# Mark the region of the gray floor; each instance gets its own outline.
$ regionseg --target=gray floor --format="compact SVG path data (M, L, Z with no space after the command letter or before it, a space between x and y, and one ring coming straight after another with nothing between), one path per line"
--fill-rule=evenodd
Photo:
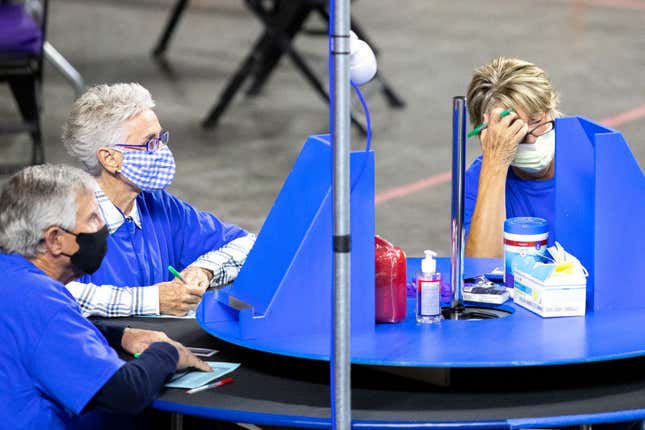
M600 121L645 105L645 0L492 0L486 1L366 0L354 2L353 12L381 50L380 69L408 103L406 110L390 110L375 83L364 88L373 120L376 161L376 194L443 173L450 169L451 96L463 94L473 68L499 55L516 56L535 62L549 72L561 95L563 113L578 114ZM283 61L259 97L237 98L217 129L205 132L199 124L261 29L240 0L193 1L178 30L167 57L173 72L163 72L149 55L172 3L168 0L52 0L49 40L77 67L89 84L135 80L150 89L157 102L162 125L171 131L171 142L179 167L171 190L198 207L215 212L223 219L258 232L306 136L328 130L328 110L288 60ZM377 205L377 232L405 249L408 255L421 255L423 248L433 248L445 255L448 251L450 185L446 182ZM49 66L45 76L44 118L47 161L70 162L59 142L60 128L75 97L72 88ZM645 119L642 115L614 126L624 134L641 166L645 165ZM326 39L302 34L295 44L322 77L326 71ZM0 161L26 158L26 139L1 136ZM0 88L0 117L15 117L15 109L7 88ZM352 146L360 148L363 140L355 133ZM308 27L322 28L322 22L313 18ZM468 158L476 156L479 149L473 145Z

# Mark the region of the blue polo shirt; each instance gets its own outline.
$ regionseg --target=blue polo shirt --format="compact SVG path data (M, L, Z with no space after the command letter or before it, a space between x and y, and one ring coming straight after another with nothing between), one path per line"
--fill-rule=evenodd
M22 256L0 253L0 271L2 275L0 309L0 404L0 428L59 429L72 427L75 418L92 398L123 364L101 333L83 316L76 301L63 284L51 278Z
M545 218L549 224L549 245L553 245L554 239L555 188L555 178L544 180L527 180L519 178L509 167L506 183L506 218L525 216ZM465 194L464 201L464 225L466 237L469 231L471 220L474 212L478 191L479 179L481 168L482 156L478 156L466 171L465 176L464 190Z
M220 248L236 238L246 236L248 232L235 225L223 223L213 214L196 209L165 191L141 192L137 197L136 202L141 223L141 229L129 218L109 235L107 253L98 271L80 278L79 282L100 285L108 284L123 287L147 286L171 280L173 276L168 270L169 264L180 271L192 263L203 254Z

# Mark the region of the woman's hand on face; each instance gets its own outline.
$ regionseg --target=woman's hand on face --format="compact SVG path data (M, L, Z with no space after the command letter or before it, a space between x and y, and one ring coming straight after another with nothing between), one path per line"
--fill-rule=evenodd
M500 116L504 109L500 107L494 109L488 114L483 115L488 126L481 132L480 137L482 148L483 159L488 162L505 170L507 170L515 155L518 146L528 131L528 125L514 111L510 113L502 118Z

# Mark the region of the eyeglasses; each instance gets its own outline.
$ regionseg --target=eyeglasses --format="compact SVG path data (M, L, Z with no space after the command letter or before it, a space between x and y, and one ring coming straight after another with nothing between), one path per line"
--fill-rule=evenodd
M145 144L120 144L114 145L120 147L139 148L143 149L144 147L146 151L151 152L156 151L162 144L167 146L169 141L169 133L166 129L160 132L159 137L152 137L146 140Z
M537 138L549 132L554 129L554 124L555 122L556 121L552 120L538 125L529 131L528 131L527 135L531 135Z

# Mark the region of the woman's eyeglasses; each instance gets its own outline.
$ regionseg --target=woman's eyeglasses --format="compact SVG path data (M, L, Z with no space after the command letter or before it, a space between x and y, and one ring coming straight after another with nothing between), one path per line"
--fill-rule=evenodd
M169 131L165 130L161 131L158 137L152 137L146 140L146 142L142 144L118 144L114 146L118 146L116 147L136 148L144 149L149 152L156 151L162 144L167 146L169 142Z
M552 120L538 125L529 131L528 132L527 134L536 137L536 138L541 136L549 132L554 129L554 120Z

